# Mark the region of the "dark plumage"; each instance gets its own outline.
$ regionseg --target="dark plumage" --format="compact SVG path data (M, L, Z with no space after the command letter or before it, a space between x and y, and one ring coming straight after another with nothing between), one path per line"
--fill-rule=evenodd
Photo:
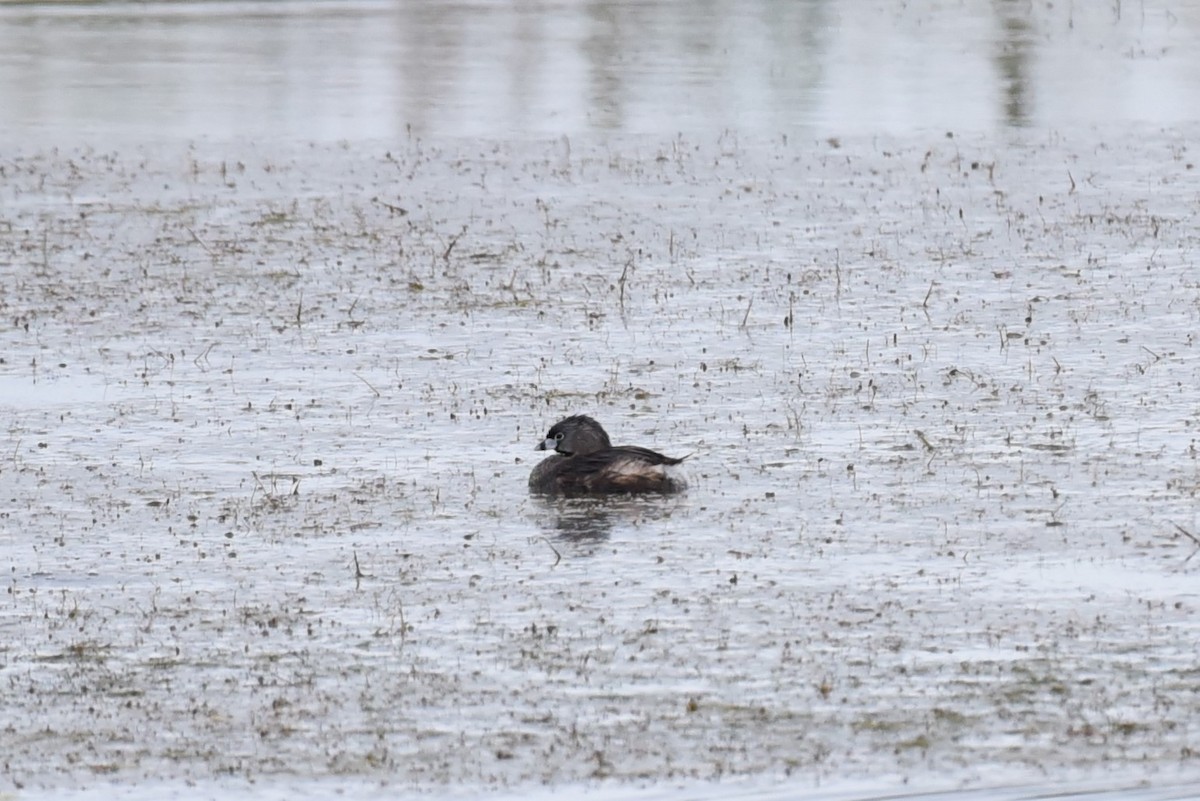
M530 475L529 486L531 492L550 494L671 493L684 490L686 482L667 468L680 464L686 458L672 458L645 448L634 446L612 446L607 433L594 419L580 414L563 419L554 425L536 449L556 451L553 455L538 464Z

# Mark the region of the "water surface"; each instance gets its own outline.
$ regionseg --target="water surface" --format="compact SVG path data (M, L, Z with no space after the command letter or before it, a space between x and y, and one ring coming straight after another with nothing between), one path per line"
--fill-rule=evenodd
M360 787L365 783L453 792L549 786L659 787L748 776L794 789L871 779L889 786L1116 790L1149 779L1162 792L1197 779L1196 445L1200 285L1193 279L1192 166L1184 136L1147 133L1104 143L1037 136L999 149L991 139L614 138L532 143L185 146L23 151L10 159L3 191L5 285L3 486L0 544L8 558L0 676L6 684L0 741L14 787L105 793L143 780ZM690 457L691 491L681 498L547 503L524 493L536 443L555 419L580 411L599 416L616 439Z
M598 798L880 798L1189 798L1200 783L1197 461L1200 284L1194 274L1196 13L1191 4L950 4L463 4L351 3L0 5L0 545L6 585L0 610L0 790L21 797L105 797L587 793ZM680 498L545 502L524 492L537 441L557 418L582 411L600 417L615 439L689 457L690 492Z
M1074 128L1128 122L1168 125L1195 119L1193 88L1200 74L1200 7L1196 3L1036 4L1013 2L839 4L828 2L610 3L350 2L18 4L0 5L0 134L7 142L219 138L353 140L400 137L407 133L495 138L613 133L748 132L811 135L893 134L932 130L985 131L1032 127Z

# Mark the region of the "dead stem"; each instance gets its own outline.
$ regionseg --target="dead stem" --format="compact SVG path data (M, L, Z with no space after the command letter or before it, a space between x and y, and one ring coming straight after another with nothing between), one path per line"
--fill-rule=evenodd
M206 252L211 257L216 257L216 254L209 246L192 228L185 226L185 229L193 238Z

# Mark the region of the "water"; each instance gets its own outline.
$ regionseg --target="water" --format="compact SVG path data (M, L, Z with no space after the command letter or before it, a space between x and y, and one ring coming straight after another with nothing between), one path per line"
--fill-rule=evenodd
M1200 7L1195 3L1086 3L840 4L813 0L795 3L608 3L256 2L0 6L0 131L1 141L105 141L244 137L260 140L359 140L421 135L496 138L573 135L591 132L654 134L728 130L815 136L1043 127L1070 129L1129 121L1166 126L1194 120L1192 87L1200 65Z
M0 626L0 748L15 797L239 796L583 793L604 798L1037 798L1185 798L1197 795L1197 393L1193 122L1141 115L1116 102L1104 127L1052 126L1061 72L1040 66L1087 53L1134 86L1150 67L1126 48L1165 46L1153 69L1187 70L1185 9L1035 9L1017 107L990 67L933 85L897 77L896 114L870 112L878 88L845 49L862 37L917 76L939 59L970 65L1014 7L915 8L853 26L830 5L763 6L742 18L721 4L689 16L673 6L217 5L1 8L4 68L53 80L4 81L6 149L0 191L0 410L0 549L7 566ZM690 492L681 498L545 501L524 492L538 442L555 419L580 411L599 417L616 440L689 457ZM813 31L812 47L788 54L794 105L770 101L772 36L787 24ZM572 58L603 62L604 41L620 44L596 93L581 93ZM355 41L353 71L316 42ZM444 84L410 77L446 59Z

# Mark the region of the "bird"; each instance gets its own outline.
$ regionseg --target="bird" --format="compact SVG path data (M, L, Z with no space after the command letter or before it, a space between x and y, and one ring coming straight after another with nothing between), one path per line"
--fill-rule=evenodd
M599 495L623 493L647 493L670 494L686 490L686 481L678 472L669 469L682 463L687 457L673 458L643 447L633 446L613 446L607 433L597 421L587 415L572 415L554 424L536 449L555 452L535 467L529 478L529 489L532 493L552 495Z

